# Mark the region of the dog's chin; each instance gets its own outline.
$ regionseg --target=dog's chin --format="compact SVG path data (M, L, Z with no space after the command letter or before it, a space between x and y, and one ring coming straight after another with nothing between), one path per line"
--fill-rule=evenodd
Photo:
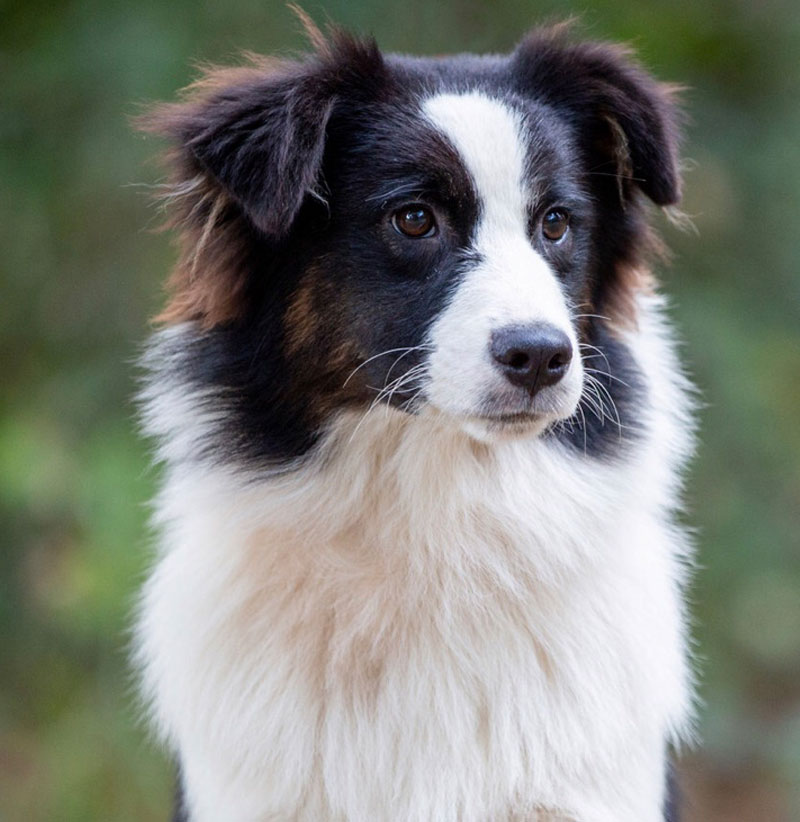
M432 411L441 423L461 431L477 441L488 444L518 439L539 437L554 425L570 418L576 413L579 400L570 397L567 401L549 404L543 408L482 408L461 413L430 407Z
M423 410L422 415L435 420L437 424L453 431L459 431L477 441L488 444L517 439L538 437L553 424L564 417L560 414L552 413L536 413L525 411L521 412L486 414L454 413L429 405Z
M427 424L433 423L438 427L460 432L479 442L488 444L518 439L539 437L555 424L570 418L577 412L579 398L567 397L555 402L546 403L543 407L531 407L534 403L521 407L517 403L504 404L499 407L480 407L473 409L443 408L426 398L412 409L404 408L405 414L425 419Z
M537 414L525 412L507 414L466 416L457 420L458 427L471 437L481 442L490 443L516 439L538 437L552 424L560 417L553 414Z
M477 441L488 444L505 441L538 438L558 423L571 419L577 412L582 392L582 382L573 368L569 378L552 387L546 387L532 396L527 391L512 389L507 385L483 385L476 388L473 402L451 402L445 391L427 392L416 412L426 417L435 419L438 425L453 431L459 431Z

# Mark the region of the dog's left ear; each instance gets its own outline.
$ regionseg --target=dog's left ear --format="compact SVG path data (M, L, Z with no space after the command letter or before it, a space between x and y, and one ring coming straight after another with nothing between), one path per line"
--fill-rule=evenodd
M658 206L675 205L681 198L681 184L678 161L680 113L675 103L675 89L657 82L633 60L629 52L622 47L603 43L571 43L568 39L569 24L533 31L519 46L513 56L513 69L523 93L531 93L563 112L576 129L590 165L589 173L617 175L620 197L629 199L634 184Z

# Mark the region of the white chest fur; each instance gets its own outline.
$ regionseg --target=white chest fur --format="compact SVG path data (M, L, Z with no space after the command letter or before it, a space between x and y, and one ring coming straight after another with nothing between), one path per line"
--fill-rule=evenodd
M622 461L604 464L537 439L482 445L432 419L376 410L365 421L346 415L331 430L322 460L281 477L248 482L220 468L170 469L157 510L165 547L144 594L138 633L145 688L161 731L180 755L194 822L277 820L451 820L572 819L593 822L660 820L666 746L686 733L689 697L681 591L686 544L669 520L676 487L675 472L687 449L682 388L652 304L635 348L650 382L649 436ZM174 413L150 427L184 432L195 423ZM152 415L175 403L154 401Z

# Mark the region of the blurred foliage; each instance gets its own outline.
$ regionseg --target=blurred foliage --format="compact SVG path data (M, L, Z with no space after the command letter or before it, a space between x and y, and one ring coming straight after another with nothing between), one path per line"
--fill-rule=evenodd
M129 121L141 102L170 97L193 77L192 62L233 59L240 49L282 53L304 47L298 24L282 3L233 0L224 4L146 0L4 0L0 5L0 361L4 364L0 412L0 818L12 820L164 820L169 800L172 772L141 726L126 659L127 629L137 587L148 561L145 504L155 484L144 446L135 436L130 399L134 389L132 362L160 300L160 285L173 257L166 238L146 233L159 221L139 183L155 183L161 174L149 161L157 147L132 132ZM691 115L685 209L694 218L697 234L662 227L676 258L665 278L692 372L703 390L702 443L687 496L700 547L700 572L693 592L703 697L700 726L704 742L686 766L691 819L780 821L800 818L800 429L800 286L797 233L800 222L800 14L793 0L668 0L586 0L580 3L457 0L393 3L333 0L305 6L319 21L328 18L376 36L387 50L436 54L456 50L506 50L532 23L579 13L589 35L630 41L657 75L689 86L685 96Z

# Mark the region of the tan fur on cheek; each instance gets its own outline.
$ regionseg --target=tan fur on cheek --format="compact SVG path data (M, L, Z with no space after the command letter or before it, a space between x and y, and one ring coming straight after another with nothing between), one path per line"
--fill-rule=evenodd
M291 356L312 345L319 325L319 317L315 305L315 293L316 285L313 271L303 276L286 312L284 318L286 333L286 353Z
M366 358L352 332L353 327L346 311L340 306L347 303L346 295L336 290L326 278L322 265L313 264L302 276L290 299L283 317L284 337L283 348L286 359L295 375L295 385L312 417L320 422L342 406L355 404L364 399L363 374L358 367Z

